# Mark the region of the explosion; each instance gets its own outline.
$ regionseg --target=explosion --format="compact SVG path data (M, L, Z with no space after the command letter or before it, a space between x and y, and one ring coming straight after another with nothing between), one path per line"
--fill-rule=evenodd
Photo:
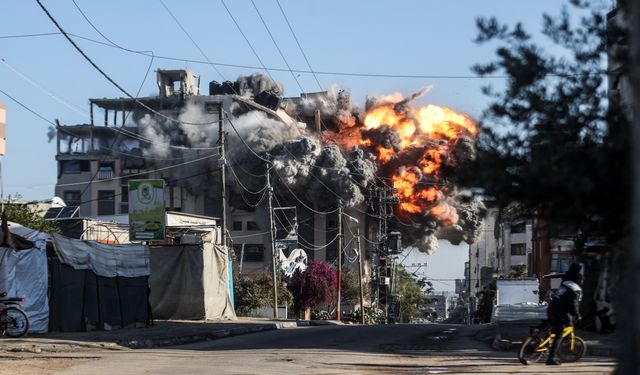
M485 208L478 199L458 192L454 185L456 171L464 161L475 157L474 139L479 131L472 119L449 108L433 105L413 106L413 100L427 91L422 91L405 98L398 94L367 100L364 113L351 104L351 98L346 91L332 88L326 93L307 94L298 100L286 99L276 111L291 119L287 124L247 106L235 103L231 110L234 123L242 140L233 134L228 137L228 157L235 166L234 176L228 179L232 204L242 194L236 179L251 191L261 191L265 182L256 176L264 175L264 164L246 149L245 143L257 154L269 153L272 161L272 178L275 194L287 202L294 195L321 210L329 211L335 208L337 197L347 206L363 213L368 209L364 204L370 188L385 186L392 189L399 202L393 206L395 214L389 225L403 233L403 243L429 253L437 249L437 238L446 239L455 244L465 241L471 243L478 237ZM214 145L218 126L191 128L187 126L179 128L155 118L142 118L138 123L149 138L185 139L185 145ZM240 95L247 98L266 87L276 93L282 86L262 75L256 74L248 78L241 76L235 85L248 88ZM187 117L193 122L206 121L207 115L197 106L185 106L179 117ZM144 153L168 157L151 147Z
M390 96L383 98L383 103L379 104L373 101L357 126L358 132L340 132L335 138L345 135L350 139L339 141L343 145L357 144L375 156L379 176L387 179L400 201L395 210L399 221L408 220L411 224L403 230L407 243L418 246L428 252L432 250L436 233L458 244L461 240L472 241L478 234L481 221L479 213L483 210L482 204L473 198L456 199L457 192L448 182L443 165L454 171L465 158L469 158L474 149L471 140L477 136L478 130L474 121L468 117L445 107L430 105L415 108L411 106L413 100L423 92L419 92L406 99ZM464 220L460 220L459 210L474 211L476 215L465 213Z

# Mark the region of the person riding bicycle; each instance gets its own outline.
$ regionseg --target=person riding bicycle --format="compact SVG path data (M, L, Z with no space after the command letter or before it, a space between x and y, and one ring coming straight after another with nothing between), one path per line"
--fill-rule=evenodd
M556 335L551 346L549 356L546 362L547 365L560 365L557 355L562 340L562 334L565 327L571 325L581 319L579 308L580 302L582 298L582 290L581 286L583 282L582 267L579 263L572 263L568 271L563 276L563 280L560 287L552 294L547 313L552 333Z

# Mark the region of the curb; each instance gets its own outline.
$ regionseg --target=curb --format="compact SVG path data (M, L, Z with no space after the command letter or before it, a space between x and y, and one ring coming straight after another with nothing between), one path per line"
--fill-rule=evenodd
M253 324L235 328L221 329L208 332L201 332L176 336L154 337L147 338L133 337L93 343L73 340L53 339L27 339L4 340L0 341L0 350L20 352L33 352L31 353L66 351L84 348L91 349L113 350L144 349L173 346L210 341L223 338L280 329L288 329L300 327L332 325L337 325L339 322L325 321L291 320L289 321L278 321L265 324Z
M173 346L214 340L228 337L261 332L279 329L297 327L296 322L279 322L271 324L258 324L253 327L246 327L221 330L208 333L180 336L160 338L119 340L118 345L124 346L133 349L144 349L168 346Z

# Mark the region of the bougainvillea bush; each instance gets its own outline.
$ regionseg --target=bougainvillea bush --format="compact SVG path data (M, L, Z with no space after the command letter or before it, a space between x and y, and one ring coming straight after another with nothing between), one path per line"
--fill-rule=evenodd
M337 272L324 262L312 260L308 263L308 267L304 272L296 271L291 278L288 285L294 299L294 309L298 312L308 308L315 309L332 301L336 298L337 280Z

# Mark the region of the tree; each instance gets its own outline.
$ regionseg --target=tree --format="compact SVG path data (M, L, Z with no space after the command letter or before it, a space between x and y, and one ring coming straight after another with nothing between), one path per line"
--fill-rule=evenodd
M269 307L273 307L272 278L270 274L264 274L260 275L251 275L240 277L236 277L234 281L234 307L236 312L240 315L245 315L254 310ZM278 300L279 304L285 304L290 307L294 298L286 287L280 286L278 289ZM234 276L238 274L234 272Z
M628 303L638 300L637 255L637 238L631 249L625 238L629 236L631 219L631 158L632 140L637 139L637 127L632 137L628 108L623 100L614 93L607 92L607 84L613 87L631 71L631 85L636 90L628 101L638 109L638 71L640 34L638 30L640 6L637 1L618 1L620 7L633 16L625 22L631 27L631 46L636 48L635 61L629 58L629 32L614 22L607 24L605 2L598 8L582 0L570 0L573 15L565 8L558 17L544 15L543 32L555 45L554 51L563 50L554 56L532 42L520 24L510 27L501 24L494 18L478 20L478 43L497 42L496 61L475 66L473 70L482 75L502 73L508 76L504 89L499 91L486 87L484 91L493 101L483 116L478 145L478 156L472 167L483 172L475 176L461 176L471 186L480 186L503 207L512 202L519 202L523 209L552 224L570 224L583 239L597 236L615 244L622 254L620 265L626 265L629 279L621 311L625 313L621 321L624 325L620 373L637 373L640 367L638 357L638 303ZM612 272L617 276L625 272L619 267ZM608 72L609 61L616 69ZM636 164L640 154L636 151Z
M396 280L398 287L400 298L400 314L399 318L400 322L407 323L422 317L421 307L430 302L425 293L424 289L414 277L414 276L401 266L398 266Z
M497 42L496 60L472 68L480 75L504 74L507 78L503 89L497 90L490 86L482 88L492 101L482 118L477 146L478 154L470 171L483 172L461 176L461 181L471 186L480 186L503 207L517 201L524 214L534 214L547 222L570 226L585 237L598 236L615 241L626 235L629 227L630 180L629 151L629 124L619 101L609 101L606 82L607 42L615 38L616 30L606 25L605 9L591 8L580 0L572 0L573 14L564 8L559 16L543 15L543 32L555 45L555 56L533 42L520 23L510 28L494 18L477 19L478 32L477 43Z
M293 275L288 283L288 287L293 296L294 302L294 310L298 312L308 308L316 308L329 303L335 299L337 291L337 273L327 263L319 261L313 260L308 263L307 269L303 272L298 269Z
M13 203L9 202L4 207L8 220L38 231L50 233L53 232L61 232L55 221L47 221L41 216L37 214L34 210L30 209L28 205L24 203ZM17 199L21 199L21 196L17 194Z

